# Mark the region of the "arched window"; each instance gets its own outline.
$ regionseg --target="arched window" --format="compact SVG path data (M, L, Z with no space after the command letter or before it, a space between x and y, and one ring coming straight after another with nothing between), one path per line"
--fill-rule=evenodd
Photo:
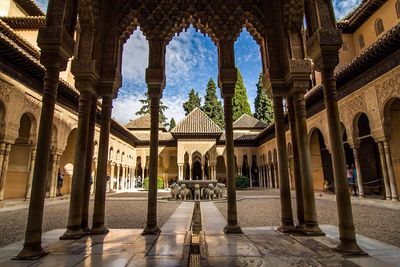
M360 35L358 38L359 45L361 49L364 48L365 44L364 38L363 35Z
M397 0L396 5L396 7L397 17L400 18L400 0Z
M375 28L376 34L377 36L381 34L384 30L383 20L380 18L378 18L375 22Z

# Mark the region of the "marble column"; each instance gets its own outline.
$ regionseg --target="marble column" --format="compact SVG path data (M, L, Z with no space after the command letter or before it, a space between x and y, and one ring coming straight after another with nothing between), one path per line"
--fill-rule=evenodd
M110 165L110 172L111 170L110 179L110 190L114 190L115 189L114 186L114 180L115 176L114 178L115 170L115 163L111 162Z
M120 169L121 165L119 164L117 164L117 168L116 183L116 190L119 191L120 189L120 171L121 171Z
M390 200L391 198L391 193L389 180L388 173L386 158L384 149L383 142L379 141L381 142L378 142L378 147L380 158L384 183L385 191L385 196L386 200Z
M32 183L34 166L35 165L36 153L36 146L32 146L31 150L31 154L30 161L29 170L28 179L26 187L25 200L29 199L31 194ZM0 154L2 153L0 148ZM0 161L1 163L1 158Z
M324 234L319 227L317 219L315 200L311 164L311 160L307 128L306 115L306 109L304 95L304 90L299 88L295 88L294 97L294 106L298 145L299 151L299 157L302 182L305 223L303 229L303 233L307 235L322 235Z
M85 168L83 180L84 179L83 199L81 219L81 228L86 234L90 234L89 221L89 207L91 187L91 182L94 183L95 177L92 177L92 173L94 150L94 143L95 127L97 108L97 97L93 95L91 99L90 114L88 128L86 159Z
M355 162L355 166L357 175L356 179L357 179L358 190L359 196L360 198L364 198L363 180L362 175L362 171L360 165L359 148L357 147L353 147L353 153Z
M334 70L337 64L331 64L339 61L337 51L333 57L323 55L322 59L323 65L322 74L322 80L324 96L328 125L333 168L335 185L336 201L338 211L339 223L339 230L340 242L336 249L345 253L358 254L362 254L362 251L357 244L350 197L348 186L346 179L346 165L344 149L342 141L342 130L340 122L338 105L337 101L338 97L337 96L336 81L334 77Z
M161 94L157 94L152 92L149 87L149 92L151 99L150 109L151 113L151 119L150 142L150 153L149 180L148 203L148 208L146 225L143 234L159 234L162 230L158 227L157 220L157 185L158 163L158 135L159 113L159 106Z
M55 152L51 154L52 161L52 165L50 173L50 188L49 197L51 198L56 197L57 180L58 176L58 164L57 164L59 160L58 161L59 154L58 156Z
M189 170L189 179L192 180L193 180L193 175L192 170L193 172L192 167L192 161L189 161L189 166L188 164L189 168L188 166Z
M183 164L178 164L178 180L183 180Z
M83 90L80 92L78 112L78 125L75 149L74 166L72 181L72 186L70 200L70 205L68 221L67 230L59 239L79 239L84 233L81 227L82 210L84 194L84 181L86 165L87 145L89 130L89 123L91 104L92 95L89 91Z
M239 165L238 168L238 175L241 176L242 174L242 166Z
M11 149L11 144L9 143L5 143L4 154L3 160L1 164L2 164L2 166L0 176L0 201L3 201L4 199L5 186L6 182L7 174L8 170L9 160Z
M388 172L389 179L391 191L391 197L393 201L397 201L399 200L398 195L396 183L396 180L394 172L393 167L391 152L390 145L388 141L386 139L383 143L386 160Z
M95 192L94 207L93 216L93 224L91 230L91 234L103 234L108 233L109 230L104 226L105 220L105 206L107 175L108 151L109 143L110 129L112 106L112 98L111 94L107 94L102 97L101 112L100 130L100 134L98 150L98 163L96 183ZM113 183L114 169L114 165L111 165L111 170L110 187Z
M280 184L280 191L281 213L281 226L277 229L282 232L292 232L295 230L293 220L292 208L291 203L291 197L289 176L288 169L288 160L286 146L285 127L283 105L283 98L279 96L273 96L273 109L275 125L275 132L277 147L278 165Z
M288 113L292 147L293 161L293 170L295 182L296 205L298 224L296 227L301 230L304 226L305 221L304 216L304 205L303 198L302 181L299 154L296 122L295 121L295 117L293 99L291 96L287 100Z
M39 124L37 150L33 176L30 202L28 214L27 225L25 236L24 246L22 250L15 259L35 259L47 255L41 245L42 226L44 202L46 193L46 175L48 167L52 137L52 131L53 127L48 127L53 124L54 112L57 94L59 79L60 64L59 59L55 57L52 64L46 64L42 62L45 66L44 88L43 89L41 114Z

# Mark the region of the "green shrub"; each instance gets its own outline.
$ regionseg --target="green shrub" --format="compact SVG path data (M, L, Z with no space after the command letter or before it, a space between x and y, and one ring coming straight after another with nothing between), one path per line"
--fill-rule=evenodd
M164 187L164 183L162 178L161 177L157 177L157 188L159 189L163 189ZM147 190L148 190L149 184L149 177L146 177L144 180L143 184L143 188Z
M247 188L249 185L249 179L245 176L237 176L236 179L236 188L239 189Z

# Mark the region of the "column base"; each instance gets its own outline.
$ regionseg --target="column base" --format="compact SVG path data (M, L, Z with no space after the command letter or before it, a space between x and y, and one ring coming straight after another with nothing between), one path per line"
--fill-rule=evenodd
M91 230L90 229L90 234L93 235L101 235L108 234L109 232L109 230L103 225L105 224L102 224L98 226L93 226Z
M159 235L161 233L161 229L157 226L159 225L151 225L153 226L146 225L145 229L143 230L142 235Z
M340 244L334 249L338 252L347 256L360 256L369 255L360 249L362 248L360 248L355 240L350 240L352 241L340 241Z
M300 224L299 224L295 226L295 227L298 232L302 232L304 228L304 223Z
M84 231L79 226L77 227L67 227L67 229L65 233L61 236L60 235L60 240L71 240L78 239L85 235Z
M30 244L24 244L24 246L23 248L18 255L11 259L14 260L36 260L41 258L47 255L48 253L42 247L40 242L36 243Z
M398 202L400 200L397 198L392 198L393 203L394 202Z
M297 231L296 227L292 224L287 224L289 225L283 225L277 228L277 232L278 231L282 233L292 233L297 232Z
M301 233L307 236L325 236L325 233L319 228L318 224L313 224L311 225L306 223L303 228Z
M227 234L241 234L243 233L241 229L241 228L238 223L230 224L228 223L224 228L224 233Z

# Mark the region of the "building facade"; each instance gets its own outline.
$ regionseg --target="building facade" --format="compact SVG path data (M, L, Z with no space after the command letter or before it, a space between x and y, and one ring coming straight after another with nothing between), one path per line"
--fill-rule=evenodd
M396 199L400 188L400 51L400 32L399 28L400 4L399 0L378 1L364 1L337 25L342 31L343 45L339 52L340 60L335 72L337 82L340 118L347 165L354 164L357 170L359 186L363 188L365 195L377 194ZM8 0L1 3L0 34L1 67L0 76L0 139L0 199L29 198L32 175L35 162L38 126L40 116L44 70L39 61L40 53L36 40L39 28L45 24L44 14L31 0ZM199 109L195 109L170 131L159 125L158 174L164 181L165 186L177 179L213 179L226 183L225 133ZM233 123L234 140L235 174L249 177L249 187L279 187L277 141L275 137L275 124L267 125L246 114ZM137 177L143 178L149 176L150 140L150 115L145 115L121 127L116 121L111 121L107 172L110 177L110 188L116 190L132 189ZM58 168L65 174L63 193L70 193L78 122L78 103L79 93L74 87L74 78L69 62L66 71L62 72L54 116L52 146L47 178L47 196L54 198ZM323 190L325 181L332 185L333 181L330 136L321 83L321 74L314 70L310 80L310 88L306 95L308 136L312 165L313 186L315 190ZM291 188L296 188L290 127L290 114L286 113L286 136ZM95 178L100 126L96 123L92 174ZM99 106L96 118L99 124L101 111Z

